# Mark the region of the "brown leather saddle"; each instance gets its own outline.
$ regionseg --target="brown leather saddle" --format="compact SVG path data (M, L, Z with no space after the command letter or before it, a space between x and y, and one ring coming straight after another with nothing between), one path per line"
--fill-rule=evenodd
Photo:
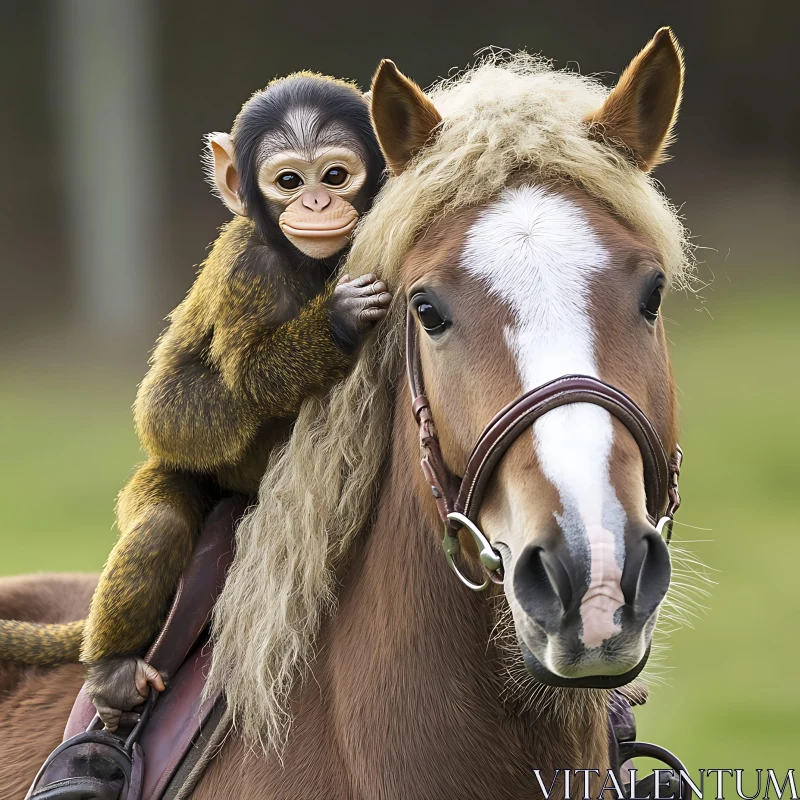
M238 497L222 500L207 518L190 562L182 576L167 621L144 659L168 676L167 687L163 693L152 692L132 728L114 734L104 730L83 687L78 695L67 723L62 744L51 753L34 780L25 800L160 800L194 747L218 703L218 694L204 698L203 693L211 652L207 637L208 622L233 557L235 524L247 508L247 500Z

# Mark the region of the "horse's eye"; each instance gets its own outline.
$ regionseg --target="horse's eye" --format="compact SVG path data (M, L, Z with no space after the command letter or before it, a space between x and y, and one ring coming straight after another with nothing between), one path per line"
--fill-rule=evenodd
M285 172L278 177L277 182L280 188L287 190L294 190L304 183L298 174L291 172Z
M417 306L417 315L424 329L429 333L438 333L444 330L446 324L437 310L433 305L428 302L422 301Z
M653 322L657 321L658 313L662 299L662 287L657 284L652 290L649 296L642 307L642 312L648 321Z

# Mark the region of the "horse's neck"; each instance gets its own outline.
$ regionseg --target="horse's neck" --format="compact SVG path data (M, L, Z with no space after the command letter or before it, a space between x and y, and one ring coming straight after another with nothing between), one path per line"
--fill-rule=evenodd
M356 773L362 796L416 798L489 796L530 798L536 795L532 768L605 768L607 764L606 718L603 712L576 709L568 726L533 703L525 713L502 705L503 687L497 657L487 642L492 623L487 597L469 592L452 575L441 552L438 516L417 464L417 432L410 414L402 406L395 415L393 447L373 526L345 579L337 613L326 632L323 647L342 757Z
M529 697L526 712L502 704L503 685L496 655L487 642L492 623L487 597L469 592L452 575L441 552L438 517L416 461L417 432L407 406L401 403L395 415L392 450L373 526L356 552L343 582L338 611L323 628L314 665L292 701L294 723L282 764L277 758L251 759L243 742L233 737L206 775L196 795L201 800L225 796L262 796L282 800L323 797L335 800L419 800L490 797L505 800L531 800L542 795L532 769L539 768L548 786L555 769L607 769L608 751L605 713L594 703L575 703L568 721L545 711L539 698ZM561 781L552 797L564 797ZM599 796L599 786L593 781L592 796ZM573 792L581 788L573 778Z

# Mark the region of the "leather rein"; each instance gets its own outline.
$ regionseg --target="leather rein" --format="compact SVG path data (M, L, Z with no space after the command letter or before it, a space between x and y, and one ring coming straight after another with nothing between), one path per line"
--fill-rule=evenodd
M468 459L463 477L456 476L445 464L428 398L425 394L416 323L409 305L406 320L406 366L414 416L418 426L422 471L434 497L444 526L443 545L448 562L463 584L477 592L486 589L490 582L503 583L502 560L477 524L477 517L489 480L510 446L543 415L558 407L578 403L590 403L604 408L624 424L635 440L642 455L648 517L660 534L665 532L667 543L671 540L673 518L680 505L678 482L683 455L680 447L668 458L658 433L642 409L621 390L596 378L585 375L565 375L541 385L519 396L496 414L480 434ZM460 549L458 534L463 527L470 532L478 548L480 560L488 576L480 585L462 574L454 560Z

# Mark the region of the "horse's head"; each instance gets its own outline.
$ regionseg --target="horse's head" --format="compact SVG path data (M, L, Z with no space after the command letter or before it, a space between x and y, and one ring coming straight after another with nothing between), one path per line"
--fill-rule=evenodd
M576 185L556 180L544 181L520 169L491 202L448 213L431 226L406 257L401 273L418 344L420 371L447 470L463 476L472 448L493 416L519 396L561 376L577 374L597 378L625 392L650 419L668 454L676 447L676 401L665 334L659 308L668 280L663 254L654 243ZM628 679L645 662L658 612L670 582L670 559L647 498L641 444L615 415L597 404L573 402L548 411L516 438L494 468L479 506L471 517L502 557L505 591L522 651L535 674L547 682L580 685L608 685ZM634 60L604 104L585 120L586 136L598 139L598 146L621 149L645 172L661 160L679 106L683 64L671 33L663 29ZM435 139L441 117L429 99L389 62L382 64L373 85L372 112L381 145L394 173L402 173L413 157ZM663 513L663 497L655 503Z

